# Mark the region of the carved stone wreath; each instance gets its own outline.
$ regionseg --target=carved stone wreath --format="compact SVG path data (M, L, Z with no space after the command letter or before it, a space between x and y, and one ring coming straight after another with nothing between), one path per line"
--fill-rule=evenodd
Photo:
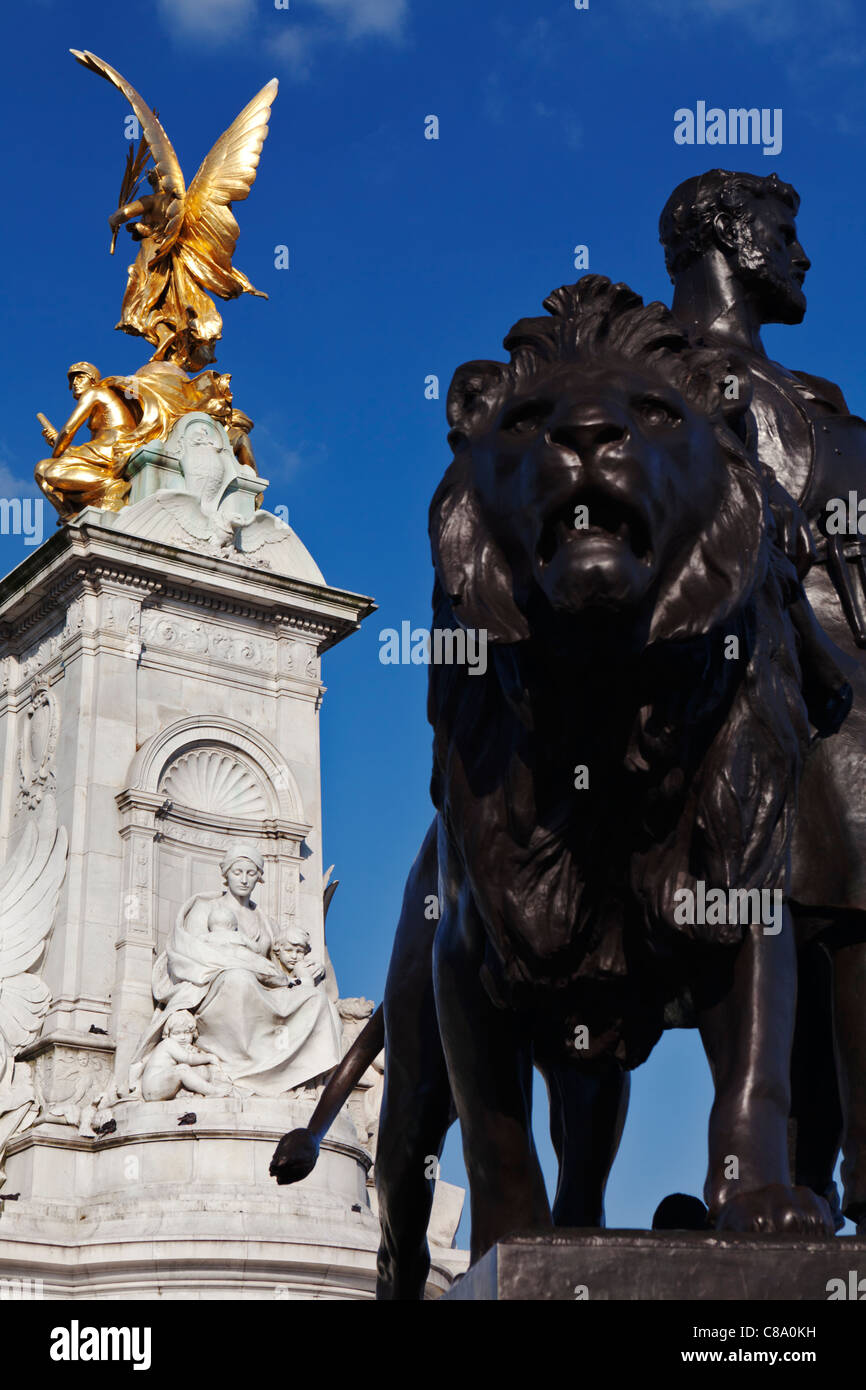
M19 805L29 808L38 808L47 790L53 789L55 781L54 761L59 731L60 715L58 702L46 684L35 683L31 691L25 726L19 746L18 757L19 790L18 795Z

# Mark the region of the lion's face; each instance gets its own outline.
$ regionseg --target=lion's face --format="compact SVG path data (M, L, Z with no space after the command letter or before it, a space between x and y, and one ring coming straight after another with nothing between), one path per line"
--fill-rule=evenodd
M573 616L612 609L630 621L640 641L683 640L705 633L736 610L762 573L767 557L765 505L759 477L718 412L703 408L700 390L688 395L654 364L598 351L582 359L539 364L517 376L496 362L467 362L455 375L449 395L450 439L456 455L431 504L430 527L434 563L457 620L465 627L485 629L489 642L510 643L530 638L531 599L539 592L558 613Z
M503 403L485 434L473 443L474 484L482 511L511 568L518 605L535 583L555 609L574 612L593 607L623 608L641 603L693 539L720 504L726 485L726 470L710 424L671 384L630 364L606 364L592 370L562 365L528 383L529 389Z

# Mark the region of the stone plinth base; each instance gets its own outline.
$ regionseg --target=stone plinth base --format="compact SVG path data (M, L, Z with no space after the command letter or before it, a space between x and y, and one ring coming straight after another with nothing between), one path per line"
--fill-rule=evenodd
M729 1236L685 1232L595 1231L574 1230L550 1236L516 1235L499 1243L452 1286L445 1298L464 1301L691 1300L712 1299L751 1301L774 1300L826 1301L831 1297L852 1299L859 1279L865 1280L859 1295L866 1298L866 1240L843 1238L815 1241L799 1237Z
M0 1278L41 1279L43 1297L69 1299L372 1299L379 1225L368 1204L366 1177L370 1164L345 1113L333 1126L314 1172L300 1184L278 1188L267 1169L279 1136L309 1120L311 1102L185 1097L167 1103L122 1102L113 1109L116 1131L97 1138L80 1137L67 1125L40 1122L9 1145L6 1157L7 1180L0 1194ZM435 1251L427 1295L438 1298L452 1280L448 1264L436 1264Z

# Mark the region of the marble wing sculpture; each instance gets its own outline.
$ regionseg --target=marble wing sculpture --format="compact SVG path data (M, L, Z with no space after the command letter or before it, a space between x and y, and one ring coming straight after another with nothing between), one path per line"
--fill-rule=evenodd
M126 530L145 538L189 549L211 551L215 548L223 557L316 583L324 583L321 573L289 524L271 513L259 509L250 520L232 509L231 497L219 500L205 512L200 498L173 489L162 489L121 513L116 529Z
M261 561L266 561L269 567L277 570L288 569L295 556L296 544L293 531L288 524L269 512L259 511L248 521L235 527L234 542L236 549L243 554L254 555Z
M51 1002L50 992L42 979L31 970L41 958L54 921L60 891L65 876L68 844L66 830L58 825L54 797L47 796L37 816L29 819L17 847L0 870L0 1186L4 1182L3 1153L10 1138L33 1120L39 1108L29 1065L15 1060L22 1050L36 1039Z
M186 493L163 489L138 504L125 520L139 536L175 545L215 541L219 544L232 543L232 530L214 513L209 515L204 512L198 499Z
M35 1039L50 1002L50 993L39 976L30 972L41 956L53 925L59 893L66 873L67 837L65 829L58 826L54 797L45 798L38 817L29 820L14 852L0 870L0 1075L4 1062Z

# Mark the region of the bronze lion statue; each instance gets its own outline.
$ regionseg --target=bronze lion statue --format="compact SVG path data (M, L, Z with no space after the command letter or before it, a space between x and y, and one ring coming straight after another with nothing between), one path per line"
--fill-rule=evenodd
M511 1230L603 1223L604 1184L621 1134L628 1071L643 1062L666 1026L697 1026L715 1079L705 1197L713 1225L731 1231L834 1233L828 1207L811 1190L791 1187L786 1142L797 965L786 892L799 779L810 736L790 607L800 593L798 579L776 538L764 480L737 432L749 399L746 377L725 354L693 346L661 303L646 304L626 286L591 274L547 297L545 316L519 321L504 340L511 360L468 362L453 377L447 404L453 459L430 505L435 629L469 628L487 636L487 670L431 663L427 712L434 731L432 794L437 813L407 883L383 1004L331 1079L309 1128L283 1137L271 1166L278 1181L296 1181L311 1169L323 1131L357 1075L386 1040L387 1068L375 1168L382 1228L378 1293L381 1298L420 1298L429 1266L426 1231L432 1197L431 1165L457 1112L470 1188L473 1262ZM561 1174L551 1214L531 1132L532 1067L545 1077Z

